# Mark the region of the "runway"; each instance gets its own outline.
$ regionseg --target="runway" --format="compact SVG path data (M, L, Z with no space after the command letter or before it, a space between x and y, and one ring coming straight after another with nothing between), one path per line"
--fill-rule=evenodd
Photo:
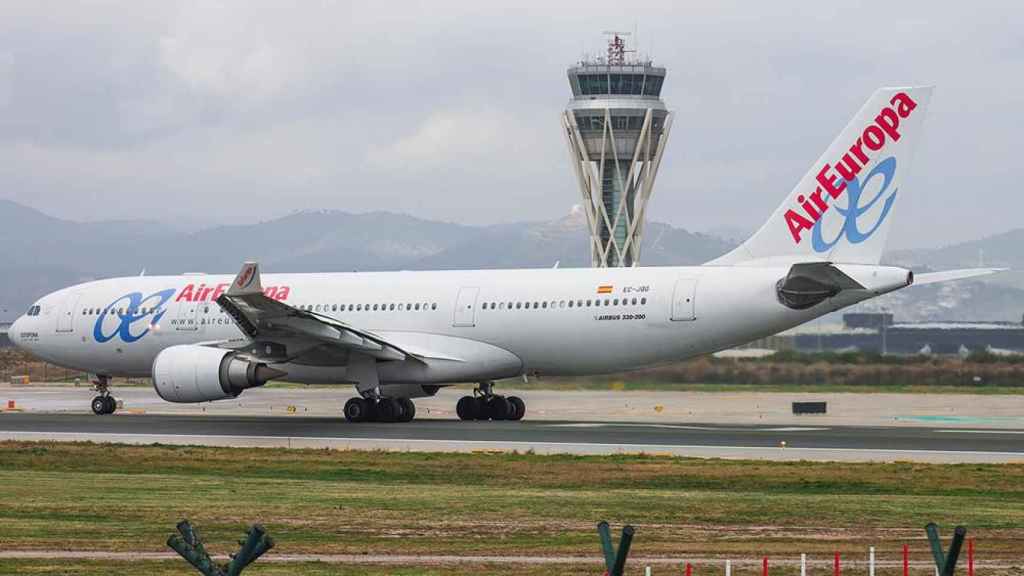
M601 454L632 453L667 454L686 456L788 460L981 462L1024 462L1024 430L918 427L737 425L567 421L475 422L429 418L404 424L386 423L351 424L340 418L298 416L266 416L121 414L100 417L89 414L7 413L0 415L0 439L82 441L279 447L437 451L533 451L539 453Z

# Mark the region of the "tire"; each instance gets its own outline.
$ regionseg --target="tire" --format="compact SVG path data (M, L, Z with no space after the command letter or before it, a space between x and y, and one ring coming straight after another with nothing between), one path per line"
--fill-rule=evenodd
M496 421L505 420L509 420L514 414L514 410L511 404L507 398L503 396L496 395L491 397L490 401L488 403L488 410L490 418Z
M522 399L516 396L513 396L508 398L509 403L513 406L513 415L508 419L515 421L522 420L526 412L526 404Z
M410 422L415 418L416 412L416 407L413 401L408 398L400 398L399 401L402 407L403 412L399 422Z
M367 421L371 413L370 408L370 403L362 398L351 398L346 403L343 410L346 420L350 422L362 422Z
M466 421L476 419L478 407L477 404L477 399L471 396L464 396L457 402L456 410L458 417L462 420Z
M93 398L91 404L91 408L95 415L106 415L107 405L105 398L101 396L97 396Z
M106 399L107 408L106 409L106 414L113 414L117 409L117 403L116 399L112 396L107 396Z
M385 398L380 400L377 406L378 410L379 421L384 422L399 422L403 415L403 407L399 400L395 398Z

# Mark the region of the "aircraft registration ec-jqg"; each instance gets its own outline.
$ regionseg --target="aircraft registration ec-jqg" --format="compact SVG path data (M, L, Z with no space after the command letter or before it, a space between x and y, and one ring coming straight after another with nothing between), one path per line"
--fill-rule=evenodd
M461 419L521 419L527 410L522 399L494 394L492 381L526 375L587 375L651 366L729 348L794 327L827 313L914 284L911 270L879 264L895 206L906 192L905 180L932 91L929 86L878 89L768 220L750 239L726 255L700 266L605 269L552 269L262 275L256 262L245 262L237 276L197 275L116 278L83 283L44 296L9 328L14 343L40 358L97 375L93 412L108 415L117 407L108 387L113 376L151 376L158 395L170 402L202 402L232 398L271 379L307 383L353 384L357 393L343 408L348 421L409 421L415 416L414 398L434 395L441 386L457 383L480 383L473 395L460 398L456 408ZM917 284L991 274L992 268L918 275Z

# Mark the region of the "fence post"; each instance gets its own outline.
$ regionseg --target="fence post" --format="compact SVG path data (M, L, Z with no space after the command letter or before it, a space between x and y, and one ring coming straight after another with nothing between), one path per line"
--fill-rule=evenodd
M906 543L903 546L903 576L909 576L909 547Z
M725 570L725 576L731 576L731 560L726 559Z
M646 566L645 569L645 576L652 576L651 566Z
M875 547L871 546L869 549L869 576L875 576Z
M840 553L837 551L834 556L834 576L841 576L841 572Z
M768 576L769 574L769 561L767 556L763 556L762 571L762 576Z
M692 566L688 561L685 566L685 576L692 576Z
M806 576L806 555L807 554L803 553L801 554L800 575L802 576Z

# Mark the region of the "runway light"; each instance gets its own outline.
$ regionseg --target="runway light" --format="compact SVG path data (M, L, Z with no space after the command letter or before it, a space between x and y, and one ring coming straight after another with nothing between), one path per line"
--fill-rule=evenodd
M787 444L785 440L781 441L779 442L780 447L784 448L788 445Z

